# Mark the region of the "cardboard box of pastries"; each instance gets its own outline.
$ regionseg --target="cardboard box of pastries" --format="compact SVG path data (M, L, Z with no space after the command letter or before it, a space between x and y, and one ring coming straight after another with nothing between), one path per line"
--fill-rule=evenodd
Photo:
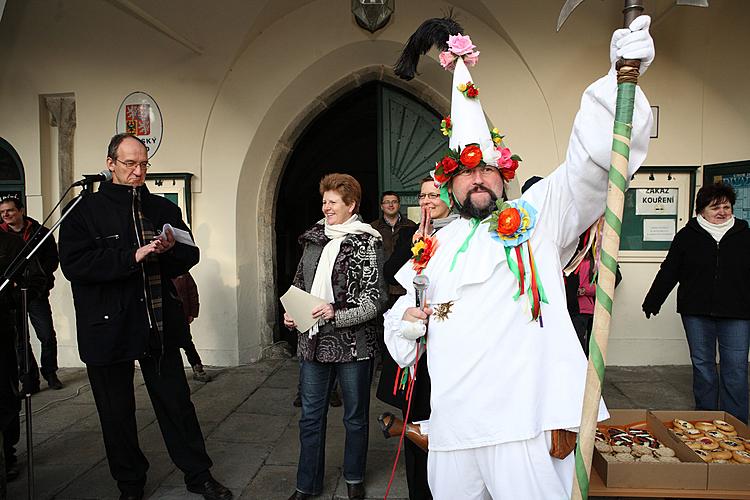
M610 448L601 445L595 446L592 464L607 487L679 489L707 489L707 464L666 428L657 417L647 410L626 410L610 409L610 419L599 423L600 428L605 425L606 433L603 437ZM618 430L633 430L629 436L620 435ZM631 448L632 459L626 456L625 448ZM647 433L638 434L639 429L647 431ZM673 453L663 449L668 447ZM614 445L618 448L610 450ZM651 440L657 440L658 444Z
M702 436L689 436L688 441L699 443L705 439L705 445L701 448L710 448L715 447L711 439L723 445L716 448L719 452L732 451L727 448L736 449L737 453L731 458L723 457L718 459L715 453L706 458L707 462L707 490L750 490L750 463L743 463L750 458L750 448L745 440L750 440L750 431L747 426L730 414L722 411L651 411L653 415L669 429L677 426L676 421L687 422L702 432ZM711 429L710 425L715 421L719 421L719 428ZM745 451L740 450L738 446L745 446ZM743 460L739 464L737 459ZM723 438L720 433L726 434Z

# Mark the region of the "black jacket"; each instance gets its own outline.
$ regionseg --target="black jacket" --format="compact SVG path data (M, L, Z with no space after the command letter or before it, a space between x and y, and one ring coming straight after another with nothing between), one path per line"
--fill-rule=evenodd
M44 242L34 255L38 260L40 266L46 277L46 291L49 292L54 286L54 273L57 269L59 265L59 259L57 246L55 242L54 236L50 235ZM0 224L0 230L17 236L26 242L35 234L37 235L28 246L28 251L32 250L37 243L43 239L46 234L50 232L48 228L40 226L39 222L30 217L24 217L24 227L20 232L16 232L6 223Z
M676 234L669 251L644 300L643 311L657 313L674 286L679 283L677 294L677 312L681 314L708 316L723 318L750 319L750 230L745 220L735 218L735 223L718 243L698 223L694 217Z
M140 236L136 234L133 209L134 190L131 186L102 183L97 193L86 196L61 225L59 244L62 271L71 284L76 314L79 353L84 364L104 365L122 361L133 360L148 354L154 342L149 325L147 303L145 295L143 266L134 260ZM171 279L187 272L199 259L199 248L177 243L170 251L158 256L161 275L163 322L163 336L158 339L162 349L184 345L189 334L184 314ZM167 199L150 194L144 185L140 187L143 213L159 231L166 222L177 228L187 230L179 208Z

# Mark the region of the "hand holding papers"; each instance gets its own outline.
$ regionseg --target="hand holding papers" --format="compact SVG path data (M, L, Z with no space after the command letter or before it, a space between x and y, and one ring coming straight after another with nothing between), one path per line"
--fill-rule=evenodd
M312 311L315 307L326 304L325 300L310 294L292 285L289 289L280 299L283 306L288 315L292 317L297 324L297 329L301 332L305 332L318 322L318 318L312 317Z
M189 232L181 229L175 228L168 223L163 226L161 234L165 235L167 232L171 232L176 242L182 243L190 246L197 247L191 236ZM158 236L161 238L162 236Z

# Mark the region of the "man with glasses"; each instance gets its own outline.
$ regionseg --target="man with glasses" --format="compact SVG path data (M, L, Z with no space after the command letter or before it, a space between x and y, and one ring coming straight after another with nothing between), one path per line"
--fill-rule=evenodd
M134 136L119 133L110 140L106 162L112 174L112 181L102 183L96 193L85 196L61 226L59 247L62 271L71 284L75 306L79 353L85 364L99 415L110 471L121 492L120 499L139 499L143 497L149 463L140 449L135 415L134 366L137 359L169 454L175 464L183 473L188 491L203 495L207 499L230 499L234 494L211 476L212 462L206 452L204 440L190 395L179 347L184 344L189 332L181 304L177 298L172 279L187 272L199 259L198 247L177 242L171 232L159 233L165 224L188 231L177 206L164 198L150 193L144 183L149 166L146 146Z

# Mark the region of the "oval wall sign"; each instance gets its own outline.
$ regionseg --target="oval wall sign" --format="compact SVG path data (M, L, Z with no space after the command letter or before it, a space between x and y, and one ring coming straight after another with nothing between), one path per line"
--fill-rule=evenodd
M130 94L122 101L117 114L116 133L129 133L139 138L146 146L149 158L153 157L161 143L163 131L163 121L161 112L155 100L148 94L138 91Z

